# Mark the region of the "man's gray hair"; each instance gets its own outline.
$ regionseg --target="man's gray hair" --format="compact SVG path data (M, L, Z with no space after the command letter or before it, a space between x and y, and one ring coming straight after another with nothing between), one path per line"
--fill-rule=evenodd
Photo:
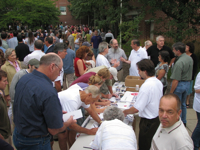
M121 109L120 109L116 107L110 106L106 108L103 114L104 120L108 120L107 121L111 120L118 119L122 121L124 120L124 115Z
M12 52L16 50L12 48L7 48L9 49L6 49L5 53L5 57L8 61L8 57L12 54Z
M106 42L101 42L99 45L98 50L99 48L99 53L100 53L104 52L107 47L108 49L108 43Z
M115 39L111 39L110 41L110 45L114 44L113 43L113 40L117 40Z
M145 43L145 46L147 46L151 44L151 42L152 41L149 40L145 41L144 45Z
M88 93L86 94L91 93L92 94L92 98L95 98L100 95L100 90L97 86L93 85L89 85L84 91L86 92L84 93Z
M59 50L61 52L66 49L67 49L67 45L63 43L57 43L57 45L56 43L54 47L54 51L57 55Z
M157 41L161 38L165 38L161 35L160 35L156 37L156 41Z
M49 53L41 57L40 61L40 65L46 65L47 66L53 63L57 64L58 66L60 64L62 60L61 59L57 54L51 53Z

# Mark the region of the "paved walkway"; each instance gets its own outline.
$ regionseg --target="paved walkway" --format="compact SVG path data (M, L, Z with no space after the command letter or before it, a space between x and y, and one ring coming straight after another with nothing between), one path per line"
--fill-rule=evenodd
M197 122L197 118L196 113L192 108L188 108L187 111L187 122L186 127L190 136L191 136L193 131L194 131L194 129L196 126Z

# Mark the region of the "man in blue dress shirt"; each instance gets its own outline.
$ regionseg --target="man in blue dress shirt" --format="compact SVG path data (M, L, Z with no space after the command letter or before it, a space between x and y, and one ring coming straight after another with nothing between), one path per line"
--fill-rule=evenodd
M29 74L23 76L18 82L15 89L14 108L13 106L14 112L14 119L15 127L13 136L13 140L14 144L17 149L26 150L41 150L39 149L51 150L50 141L50 134L54 135L65 130L68 126L75 122L72 116L67 122L63 122L62 117L62 110L57 94L56 90L53 88L52 81L54 81L60 73L63 66L63 63L61 59L57 54L50 53L43 56L40 61L40 65L38 69Z

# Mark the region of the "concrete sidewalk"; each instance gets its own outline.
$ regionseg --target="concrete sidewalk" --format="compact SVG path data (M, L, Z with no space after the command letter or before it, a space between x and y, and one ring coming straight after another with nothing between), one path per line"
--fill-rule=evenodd
M187 111L187 122L186 127L190 136L192 135L192 131L193 133L195 126L196 128L197 121L196 110L195 112L192 108L188 108Z

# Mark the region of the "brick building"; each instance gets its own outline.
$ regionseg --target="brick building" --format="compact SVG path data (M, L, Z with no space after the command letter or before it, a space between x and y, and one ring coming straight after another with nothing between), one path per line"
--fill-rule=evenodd
M72 17L70 10L69 12L68 4L69 5L71 4L66 0L60 0L56 1L56 7L61 11L61 15L59 17L60 19L58 20L64 24L62 25L72 25L83 24L87 24L87 18L85 19L74 19L73 15Z

